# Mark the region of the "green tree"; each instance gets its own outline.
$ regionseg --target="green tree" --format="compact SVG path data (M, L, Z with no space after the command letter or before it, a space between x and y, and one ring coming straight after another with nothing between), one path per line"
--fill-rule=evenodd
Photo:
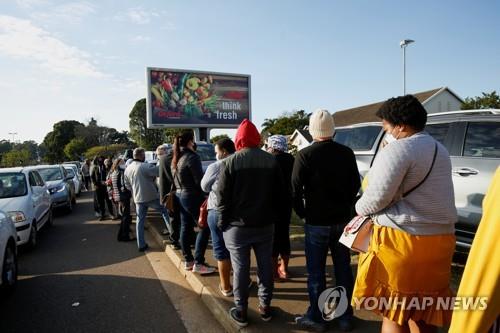
M271 119L266 119L262 125L263 128L261 133L265 139L266 138L271 135L277 134L286 135L290 135L297 129L301 129L308 124L309 119L308 114L307 115L303 109L298 111L294 111L290 113L285 113L277 118Z
M75 120L65 120L57 123L53 125L53 131L49 132L45 137L43 143L44 147L46 150L45 160L50 163L54 163L59 162L65 160L66 156L64 150L65 146L76 136L76 129L85 125Z
M129 115L130 137L134 140L137 145L142 147L147 150L154 150L159 144L165 143L166 139L165 130L161 129L147 129L146 112L146 99L144 98L136 102L134 106Z
M29 159L32 161L37 161L39 157L39 146L35 141L31 140L27 141L22 142L24 143L20 143L13 145L13 149L16 150L27 150L29 153Z
M84 139L82 138L73 138L64 148L64 152L66 156L69 160L80 160L80 159L82 155L88 148L86 143Z
M482 92L482 96L477 96L473 98L467 97L462 104L461 108L462 110L483 109L490 109L488 108L496 109L500 109L500 97L495 90L494 92L488 93Z
M0 161L2 160L2 156L6 153L12 150L13 146L11 142L7 140L1 140L0 143Z
M211 138L210 141L213 145L214 144L218 141L222 139L226 139L225 138L229 139L230 137L226 134L220 134L222 135L217 135Z
M104 146L97 146L89 148L84 154L85 158L88 159L92 159L96 156L116 157L123 153L124 150L127 149L127 145L123 144L110 144L112 145Z
M24 150L12 150L3 154L1 162L1 166L4 167L9 167L24 166L28 165L33 164L34 161L30 160L30 152L26 149L22 149Z

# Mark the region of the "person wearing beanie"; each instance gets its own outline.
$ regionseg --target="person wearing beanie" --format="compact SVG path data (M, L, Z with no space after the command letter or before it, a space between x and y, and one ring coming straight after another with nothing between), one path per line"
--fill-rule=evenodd
M346 289L348 300L352 296L354 280L350 264L350 250L338 241L346 225L352 217L352 211L357 193L360 187L360 177L353 151L349 148L333 141L334 125L333 117L327 110L319 109L310 116L309 131L314 141L312 145L299 151L296 157L292 173L292 188L293 206L298 216L305 220L305 251L308 276L308 289L310 305L306 313L296 318L296 323L308 328L319 329L325 329L326 324L318 305L318 300L321 294L326 288L325 268L329 248L334 264L334 273L336 284ZM337 321L341 330L347 331L352 329L352 321L353 311L350 305L346 312Z
M288 279L289 275L288 269L288 265L291 252L289 231L292 211L291 190L291 178L294 161L293 156L288 153L288 141L286 137L282 135L273 135L267 139L267 151L275 157L283 174L285 185L283 192L287 195L286 199L287 205L281 210L282 214L280 214L279 220L275 225L275 232L273 246L273 260L275 280L283 280Z
M230 255L231 262L233 269L233 290L235 306L229 310L230 317L239 327L248 326L247 315L250 278L250 250L254 250L258 268L259 310L262 320L269 321L272 317L270 306L273 292L272 250L273 246L274 224L280 219L276 207L283 207L286 195L283 191L285 187L282 173L276 159L270 154L260 149L261 141L260 135L254 124L245 118L238 128L235 140L236 153L224 159L219 176L219 183L216 193L219 216L218 226L223 232L223 238Z

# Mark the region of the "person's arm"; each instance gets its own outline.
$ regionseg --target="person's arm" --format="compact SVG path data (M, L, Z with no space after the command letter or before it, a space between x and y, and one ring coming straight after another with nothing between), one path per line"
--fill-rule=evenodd
M171 185L166 168L166 159L163 155L159 160L159 184L160 198L164 198L170 191L171 187Z
M188 166L193 177L195 184L199 185L203 176L203 172L201 160L199 155L195 153L191 155L190 153Z
M216 162L209 165L202 179L201 180L201 186L202 190L206 193L210 193L212 186L215 182L216 181L219 169L219 164L220 163Z
M411 163L411 158L402 150L400 145L394 144L390 144L379 152L379 157L375 160L370 172L370 176L368 185L362 196L355 205L357 214L365 216L377 213L389 206L396 196L398 190L401 185Z
M304 187L307 169L306 162L303 155L299 152L296 157L294 163L292 174L292 195L293 207L297 215L301 218L305 218L304 193Z
M226 229L230 222L232 201L233 189L234 185L231 172L231 166L227 163L222 163L221 168L219 179L218 188L216 192L218 201L217 209L219 213L219 218L218 225L219 229L224 230Z

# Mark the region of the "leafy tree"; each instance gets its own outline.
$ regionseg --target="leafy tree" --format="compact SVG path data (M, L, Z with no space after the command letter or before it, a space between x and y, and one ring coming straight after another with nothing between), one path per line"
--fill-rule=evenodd
M495 90L494 92L488 93L482 92L482 96L477 96L473 98L468 97L462 104L461 108L462 110L481 109L486 109L490 108L495 109L500 109L500 97Z
M38 145L35 141L31 140L29 141L25 141L22 143L20 143L13 145L13 149L16 150L27 150L29 153L29 159L32 161L37 161L39 157L39 147Z
M108 146L96 146L88 149L84 154L85 158L89 159L93 159L96 156L116 157L117 156L121 154L126 148L127 150L127 145L123 144L112 144Z
M44 147L46 150L45 160L46 160L50 163L54 163L62 161L66 158L64 151L65 146L76 136L76 129L85 125L75 120L65 120L57 123L53 127L53 131L49 132L45 137L43 143Z
M4 167L10 167L23 166L33 164L33 162L35 162L30 159L30 152L26 149L22 149L24 150L12 150L3 154L1 162L1 166Z
M80 159L82 155L87 149L88 148L84 139L82 138L73 138L64 148L64 152L66 156L69 160L80 160Z
M271 135L277 134L286 135L290 135L297 129L301 129L308 124L309 118L308 113L307 115L303 109L298 111L294 111L290 113L285 113L277 118L271 119L266 119L262 125L263 129L261 134L266 138Z
M227 139L231 138L226 134L220 134L222 135L217 135L211 138L210 141L213 145L214 144L220 140L223 139L227 138Z
M1 140L0 143L0 162L1 160L3 155L8 152L12 150L13 146L11 142L7 140Z
M134 140L137 145L142 147L148 150L154 150L159 144L164 143L166 139L165 130L161 129L147 129L146 110L146 99L144 98L136 102L134 106L129 115L130 137Z

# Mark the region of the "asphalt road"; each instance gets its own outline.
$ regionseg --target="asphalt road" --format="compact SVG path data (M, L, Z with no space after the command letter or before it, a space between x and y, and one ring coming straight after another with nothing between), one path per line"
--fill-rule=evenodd
M5 299L0 299L0 332L176 332L186 332L184 325L164 289L166 281L160 282L145 255L138 252L135 242L123 243L116 241L118 226L117 221L108 221L98 222L93 215L91 193L82 193L74 212L68 215L57 214L52 228L44 227L41 231L37 248L33 251L21 251L19 262L19 282L14 294Z

